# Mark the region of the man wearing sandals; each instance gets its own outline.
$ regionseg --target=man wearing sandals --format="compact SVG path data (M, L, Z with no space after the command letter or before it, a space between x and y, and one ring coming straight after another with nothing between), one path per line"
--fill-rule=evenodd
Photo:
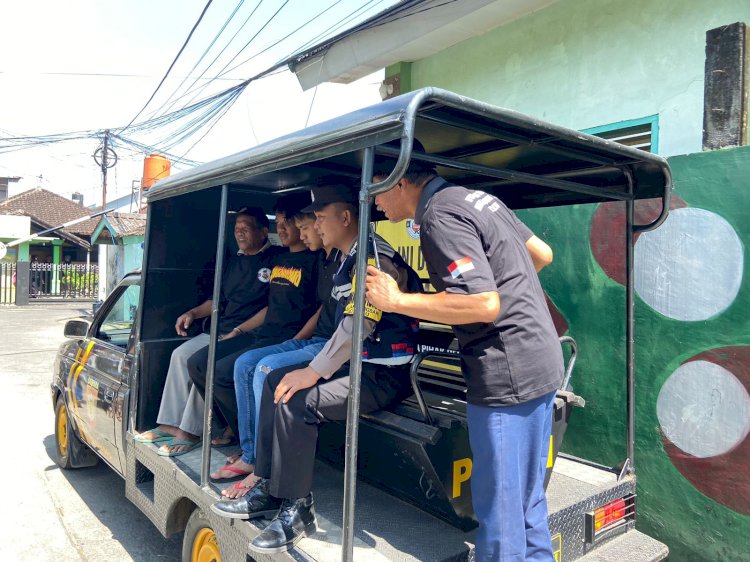
M315 330L310 339L291 339L276 345L249 350L237 359L234 366L234 382L238 413L238 424L241 454L229 458L226 466L211 474L211 481L220 482L244 477L242 481L222 491L222 496L230 498L240 497L252 488L259 478L254 475L256 435L260 402L264 382L268 373L275 369L310 361L321 350L336 328L336 313L337 301L332 295L333 277L340 264L341 252L329 245L325 245L314 227L316 218L310 207L301 211L294 219L302 240L309 251L321 251L319 266L317 296L321 306L316 316L317 320ZM327 193L342 191L348 196L350 190L345 186L331 185L315 189L318 199L325 198Z
M277 235L282 243L289 251L280 254L274 258L269 278L268 306L260 313L263 317L259 326L249 322L240 324L236 332L223 337L217 346L213 385L215 411L219 413L233 431L237 431L237 412L233 373L235 360L248 350L276 344L291 338L308 339L316 326L318 303L316 299L318 254L308 251L292 218L307 204L307 194L292 194L279 199L275 205ZM208 349L204 348L193 354L187 362L189 376L199 393L204 395L208 362Z
M250 545L252 550L266 554L287 551L301 538L317 531L311 490L319 423L346 419L349 390L349 361L352 351L354 276L357 251L363 251L373 255L368 261L379 266L404 291L421 291L421 281L400 255L381 238L376 238L377 254L369 248L358 249L356 244L358 229L357 208L351 191L332 197L323 197L313 189L316 226L324 242L344 252L344 259L334 279L334 293L338 298L336 331L310 363L276 369L265 380L260 406L255 472L262 480L247 494L235 500L222 500L210 507L214 512L226 517L243 519L275 515L272 521ZM365 313L360 412L366 413L385 408L399 402L411 393L409 370L415 347L416 323L412 318L398 314L384 313L367 303Z
M232 333L238 325L249 319L256 319L260 311L267 307L268 277L273 257L283 250L271 245L268 239L269 222L265 213L257 207L243 207L236 213L234 235L238 248L237 255L230 258L222 275L219 333L224 335ZM187 368L187 361L195 352L208 346L209 336L207 328L204 332L188 340L172 352L157 420L158 426L135 437L139 441L149 443L165 443L173 440L184 441L186 436L202 434L204 402L190 380ZM179 316L175 324L176 334L187 337L187 331L196 321L210 316L213 300L209 299Z
M255 286L262 299L256 313L232 318L231 329L226 321L220 323L220 336L216 346L215 395L218 410L230 428L236 427L236 417L232 370L235 358L253 345L266 345L277 342L299 333L311 333L314 326L306 324L315 310L314 291L317 284L315 264L316 256L306 250L293 223L285 218L293 216L304 205L304 199L297 197L286 197L277 202L277 229L281 242L291 251L271 250L272 255L257 272L246 270L242 277L245 283ZM180 370L175 372L180 384L167 384L164 389L157 428L137 436L138 440L148 442L164 442L157 453L162 456L175 456L187 453L200 445L203 423L203 387L208 348L207 335L203 345L191 349L192 353L180 354ZM178 333L183 334L190 323L202 313L210 314L211 305L209 301L178 318ZM231 393L231 407L226 407L225 388L229 385ZM224 293L228 278L225 278L221 288ZM267 226L262 237L267 240ZM265 215L259 211L267 222Z

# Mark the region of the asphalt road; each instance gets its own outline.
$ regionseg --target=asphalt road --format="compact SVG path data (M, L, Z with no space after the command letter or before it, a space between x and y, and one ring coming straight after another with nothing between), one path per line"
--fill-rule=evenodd
M64 471L55 464L54 418L49 388L53 363L58 345L64 340L62 335L65 322L91 310L90 303L45 304L35 303L26 307L0 306L0 422L2 429L2 452L0 464L0 561L129 561L180 560L182 535L165 540L148 519L125 498L125 483L115 472L102 463L92 468Z

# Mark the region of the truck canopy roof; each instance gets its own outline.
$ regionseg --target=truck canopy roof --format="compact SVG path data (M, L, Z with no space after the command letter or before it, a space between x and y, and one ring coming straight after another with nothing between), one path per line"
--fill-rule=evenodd
M154 201L225 184L231 185L233 193L239 191L271 199L291 191L304 190L330 176L350 178L354 190L359 184L363 147L376 146L376 153L398 155L398 150L390 146L378 146L393 140L419 138L427 153L412 152L412 158L436 164L438 173L454 183L491 192L513 209L607 201L668 197L671 187L671 176L665 158L576 131L553 125L508 109L503 109L432 87L408 93L293 133L159 181L148 193L148 200Z

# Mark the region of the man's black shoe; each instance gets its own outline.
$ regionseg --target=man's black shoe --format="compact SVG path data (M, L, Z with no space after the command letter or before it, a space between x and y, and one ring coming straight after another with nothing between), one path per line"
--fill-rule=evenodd
M213 512L225 517L239 519L247 519L259 517L271 517L275 515L282 503L282 499L271 496L268 491L268 480L262 480L250 491L246 495L236 499L228 499L219 501L210 506Z
M260 535L251 542L250 549L261 553L277 553L286 551L292 548L299 539L314 534L317 530L312 492L307 497L295 500L289 499L284 499L281 508L276 516Z

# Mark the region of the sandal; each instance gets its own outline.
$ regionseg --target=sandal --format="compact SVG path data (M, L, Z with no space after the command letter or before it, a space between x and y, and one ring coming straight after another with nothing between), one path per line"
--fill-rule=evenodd
M247 476L253 473L253 470L245 470L237 468L231 464L227 464L218 470L217 472L226 471L234 474L232 476L224 477L216 477L210 474L210 482L231 482L237 480L242 480Z
M174 435L155 428L134 436L134 440L141 443L158 443L172 440L174 437ZM142 435L149 433L154 434L158 436L150 439L143 438Z
M237 499L245 495L250 491L255 488L262 479L259 478L257 481L250 486L244 485L242 481L237 482L232 486L221 491L221 496L228 499ZM230 498L229 494L233 492L238 492L238 494Z
M178 451L167 450L163 450L159 449L157 452L158 456L171 457L182 455L187 453L195 449L201 445L201 441L180 441L172 440L162 446L171 447L181 447L179 446L187 447L186 449Z
M221 436L212 438L211 443L212 446L217 446L221 447L234 445L238 443L237 438L233 432L227 428Z

